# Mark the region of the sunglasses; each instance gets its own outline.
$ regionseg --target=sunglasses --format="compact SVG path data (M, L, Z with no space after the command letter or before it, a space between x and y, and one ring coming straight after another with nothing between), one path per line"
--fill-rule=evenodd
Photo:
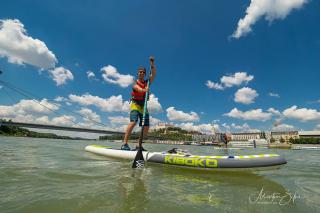
M145 74L147 72L143 71L139 71L139 73L141 73Z

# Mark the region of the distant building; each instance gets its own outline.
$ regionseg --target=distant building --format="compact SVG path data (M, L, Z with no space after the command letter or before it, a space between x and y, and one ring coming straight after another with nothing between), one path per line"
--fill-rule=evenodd
M164 123L159 123L155 126L152 128L155 130L165 129L169 127L174 127L174 125L169 123L166 123L162 122Z
M195 141L203 142L207 141L211 141L211 142L215 140L215 135L208 135L202 134L204 135L195 134L193 135L192 136L192 140Z
M289 142L290 138L295 139L299 139L299 136L298 131L280 131L278 132L271 132L271 138L273 138L276 142L280 142L281 138L284 139L285 142Z
M254 133L231 133L231 141L246 141L258 139L265 139L266 137L266 136L264 132L256 132Z
M300 138L320 138L320 131L299 131L298 133Z

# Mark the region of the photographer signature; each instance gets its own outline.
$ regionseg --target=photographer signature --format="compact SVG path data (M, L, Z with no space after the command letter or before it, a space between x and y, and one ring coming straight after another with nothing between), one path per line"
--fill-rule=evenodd
M302 197L296 192L292 193L287 191L283 193L275 192L269 194L265 192L263 186L262 188L259 193L260 194L253 194L249 195L249 203L254 204L278 204L282 206L287 205L288 205L291 203L293 204L297 199L301 199Z

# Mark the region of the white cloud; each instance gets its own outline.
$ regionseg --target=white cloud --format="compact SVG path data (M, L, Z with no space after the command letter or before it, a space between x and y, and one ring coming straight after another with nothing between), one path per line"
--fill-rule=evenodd
M258 129L254 129L250 127L247 123L245 123L241 125L237 125L233 123L232 122L231 127L239 132L258 132L262 131Z
M59 86L65 84L67 80L72 80L74 79L73 75L71 71L63 67L58 67L56 68L48 71L50 74L51 78L55 81L57 86Z
M77 112L79 113L83 116L85 117L84 120L90 122L92 121L101 122L101 119L99 115L91 110L92 109L86 108L80 108L82 109Z
M153 126L154 126L162 122L164 122L159 119L155 118L152 116L150 116L150 125Z
M234 123L233 123L230 125L226 124L228 123L223 123L222 125L226 130L226 132L260 132L260 130L258 129L253 129L246 123L245 123L241 125L237 125Z
M190 131L195 131L200 132L204 134L213 134L215 132L219 132L220 130L219 125L215 123L213 127L211 124L203 124L195 125L195 124L191 122L186 122L188 123L183 123L175 125L185 130Z
M232 128L240 130L247 129L251 128L250 127L247 123L245 123L242 125L237 125L234 123L232 123L231 126Z
M281 125L274 126L272 127L272 131L290 131L295 129L295 127L291 125L285 124L279 124Z
M213 81L208 80L206 84L207 87L211 89L221 90L225 89L224 88L221 84L212 82Z
M110 83L119 85L121 87L125 88L132 84L134 81L134 77L130 75L123 75L118 72L116 68L110 65L104 67L100 70L104 73L102 75L105 81Z
M281 116L281 112L273 108L269 108L267 111L275 115Z
M150 113L154 114L157 113L161 113L163 111L160 103L159 102L158 98L153 94L152 93L149 97L149 100L147 104L148 104L147 107Z
M49 122L54 125L69 126L75 126L75 124L76 118L72 116L68 115L65 115L61 116L55 117Z
M128 117L120 116L109 116L108 118L112 125L113 124L121 124L125 125L123 124L128 124L130 121L129 117L127 116Z
M18 122L35 123L42 124L61 125L68 126L73 125L76 119L72 116L66 115L62 115L57 117L53 117L50 121L48 114L52 114L54 110L55 111L59 110L59 105L54 105L49 102L45 99L39 101L40 104L36 103L31 100L22 100L18 103L11 106L0 106L0 117L6 119L11 119L14 121ZM41 105L47 106L46 108ZM52 109L51 110L47 109L48 108Z
M318 124L317 126L316 124L315 130L320 130L320 124Z
M237 38L237 39L247 34L252 31L251 26L257 22L261 18L264 16L267 21L271 22L277 19L283 19L294 9L300 8L300 7L309 0L251 0L250 6L246 10L246 16L238 21L238 25L236 30L231 37Z
M240 89L235 93L235 96L234 101L239 103L248 104L254 103L254 99L258 96L258 94L255 90L248 87L244 87Z
M33 38L28 35L26 30L23 25L19 20L15 19L0 19L0 57L7 57L9 62L22 65L23 64L29 64L38 67L42 69L47 69L55 67L55 64L58 62L54 54L49 50L44 42Z
M231 128L230 125L226 124L228 123L223 123L222 126L228 130L226 131L230 131Z
M282 114L287 118L290 118L299 120L305 122L307 121L320 120L320 112L314 109L301 108L299 109L295 105L291 107L285 110L284 110Z
M272 97L280 98L280 95L279 94L270 92L268 95Z
M68 99L72 102L78 103L78 104L86 106L92 105L98 107L101 111L108 112L129 112L129 102L127 101L123 101L122 95L114 96L112 96L106 99L104 99L98 96L93 96L89 94L85 94L81 96L70 94Z
M0 117L13 118L17 116L15 115L19 115L23 116L31 114L45 114L52 113L52 111L56 111L59 110L59 106L51 104L47 99L44 99L40 101L37 101L40 103L37 103L32 100L26 100L22 99L24 100L20 100L20 102L11 106L1 105L0 106ZM50 109L52 110L50 112L49 108Z
M186 113L182 111L177 110L176 111L174 107L170 107L166 109L167 113L167 116L170 121L190 122L199 121L199 116L194 112Z
M67 100L67 99L61 96L58 96L53 100L57 102L62 102Z
M246 84L252 80L254 79L254 77L253 75L249 75L245 72L237 72L232 75L226 76L222 76L220 79L220 83L215 83L209 80L208 80L206 84L208 88L220 90L222 90L228 87L239 86L242 84Z
M224 115L229 117L241 119L246 120L251 120L264 121L268 120L272 117L272 113L263 112L262 109L255 109L244 112L237 109L238 108L233 108L229 113L224 114Z
M238 72L233 75L229 76L223 76L220 80L222 84L226 87L238 86L244 83L248 83L249 81L253 80L254 76L250 75L246 75L248 74L245 72Z
M88 78L90 79L91 78L95 78L95 74L91 71L89 69L86 73Z

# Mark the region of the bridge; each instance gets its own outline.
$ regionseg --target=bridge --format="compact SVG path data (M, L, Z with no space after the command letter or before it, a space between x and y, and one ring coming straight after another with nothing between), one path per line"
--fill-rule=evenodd
M72 127L62 126L50 125L38 124L28 123L16 122L0 121L0 127L1 125L8 126L12 126L30 128L44 129L61 130L67 131L84 132L90 133L107 134L118 134L122 135L125 133L121 132L112 131L95 129L84 128Z
M46 129L56 130L69 131L79 132L96 133L106 135L122 135L126 134L124 132L120 132L105 130L94 129L84 128L73 127L61 126L51 125L37 124L31 123L15 122L9 121L11 122L5 121L1 121L0 119L0 127L1 125L8 126L12 126L29 128ZM146 137L150 139L171 139L166 137L160 136L152 136L150 135ZM140 136L136 133L133 133L130 135L135 136Z

